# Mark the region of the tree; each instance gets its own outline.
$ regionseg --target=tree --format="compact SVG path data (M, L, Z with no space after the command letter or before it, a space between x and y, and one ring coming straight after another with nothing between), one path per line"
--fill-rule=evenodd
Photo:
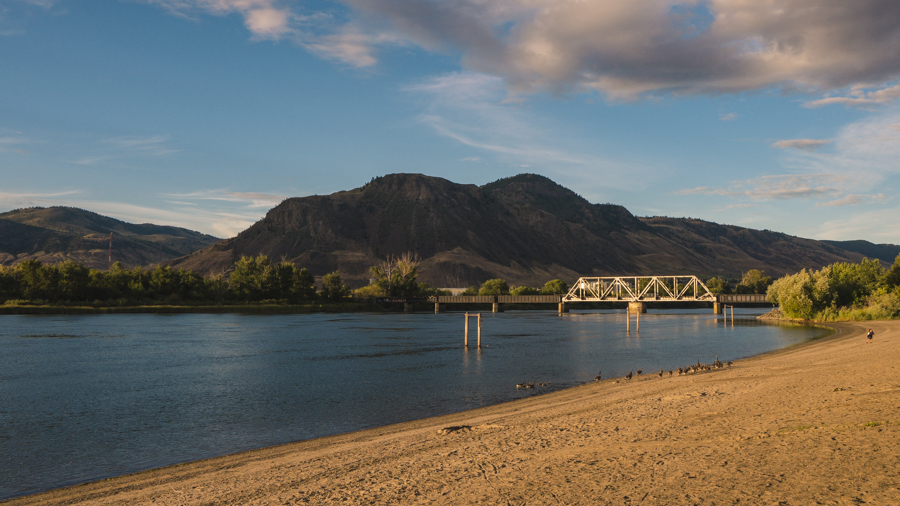
M534 295L538 295L542 292L540 290L535 288L522 286L515 286L510 289L510 295L517 296Z
M276 274L267 256L261 254L256 257L243 256L236 263L229 282L232 292L237 298L245 300L261 300L270 297L271 292L276 283Z
M466 289L466 290L459 294L462 296L477 296L479 291L479 288L475 286L471 286Z
M293 292L293 296L297 299L304 301L309 301L315 298L316 294L315 287L315 281L313 276L307 268L302 268L295 271L294 275Z
M740 284L736 287L736 293L759 294L766 293L768 286L772 284L774 280L769 276L765 276L765 272L755 269L751 269L745 273Z
M892 266L885 276L884 281L886 286L893 288L900 287L900 255L899 253Z
M380 264L369 268L374 280L372 284L377 288L368 292L380 292L381 296L396 297L413 297L421 295L417 278L416 270L420 262L417 255L408 252L399 257L389 256Z
M715 294L727 294L731 293L731 289L729 283L723 279L718 277L712 277L705 282L705 284L710 291Z
M566 282L560 279L555 279L545 283L545 284L541 291L541 294L547 295L568 294L569 288Z
M483 296L500 295L509 295L509 287L506 281L501 279L492 279L484 282L478 294Z
M323 283L323 287L320 293L323 298L332 301L340 301L345 297L350 295L350 291L346 286L342 284L339 271L334 271L323 276L322 283Z
M57 270L43 265L40 261L30 259L22 262L16 265L16 277L20 285L23 298L30 300L49 299L55 298L56 283Z
M72 260L67 260L55 266L59 274L58 279L57 291L60 297L66 300L73 301L85 300L87 298L90 285L90 269Z

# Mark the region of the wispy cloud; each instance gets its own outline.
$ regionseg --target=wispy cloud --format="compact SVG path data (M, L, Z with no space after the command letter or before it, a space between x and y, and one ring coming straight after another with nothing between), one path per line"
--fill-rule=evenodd
M232 14L238 14L243 18L245 26L255 38L276 40L291 32L295 28L291 25L301 19L290 7L287 2L276 0L143 0L147 3L158 5L174 13L185 16L195 16L201 13L206 13L218 16L226 16Z
M559 136L560 129L554 127L549 119L541 117L514 101L510 103L502 79L485 74L463 72L437 76L406 87L405 91L424 103L424 112L417 117L421 123L428 126L440 135L481 151L503 164L518 167L535 167L578 179L589 173L594 180L601 173L606 177L604 184L615 187L625 186L642 168L635 165L608 160L593 154L570 148L568 143ZM630 173L628 179L619 175Z
M827 202L817 203L817 206L834 207L853 205L857 205L865 202L870 203L885 200L884 194L880 193L873 195L849 194L839 199Z
M734 113L729 113L721 115L719 119L722 121L732 121L736 120L739 116L738 114Z
M816 108L831 105L843 105L847 107L871 109L877 106L882 106L890 104L900 98L900 84L899 84L872 91L866 91L865 87L857 86L853 87L846 96L834 96L807 102L803 104L804 107L811 108Z
M177 153L178 150L168 147L167 143L169 140L168 136L137 137L131 136L109 138L104 140L104 142L120 149L128 152L159 156Z
M183 199L208 200L238 203L244 204L248 208L263 208L270 209L285 200L285 196L253 192L237 192L220 189L213 189L211 190L203 190L189 193L171 194L165 194L164 197L174 197Z
M796 175L768 175L743 181L734 181L728 188L700 187L676 191L675 195L693 195L697 194L729 196L740 196L756 200L774 200L805 199L824 196L833 197L842 194L841 185L850 179L848 176L829 174L800 174Z
M784 149L798 149L806 151L812 151L817 149L832 142L831 140L800 139L791 139L789 140L782 140L774 142L771 147L774 147Z
M848 215L844 215L840 218L826 221L819 226L813 233L813 237L824 239L843 240L865 239L876 242L897 243L900 236L900 221L895 217L900 216L900 207L882 209L882 208L858 212Z
M81 190L69 190L71 191L53 192L46 193L38 192L6 192L0 191L0 206L5 208L22 207L42 206L56 201L59 197L80 194Z
M12 136L7 136L5 137L0 137L0 153L9 153L26 154L28 151L21 146L29 143L30 141L24 137Z

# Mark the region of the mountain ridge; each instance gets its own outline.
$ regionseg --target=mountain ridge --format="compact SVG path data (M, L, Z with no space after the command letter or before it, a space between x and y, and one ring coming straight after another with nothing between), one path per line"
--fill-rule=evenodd
M721 275L735 277L755 267L775 276L841 261L858 262L864 255L820 241L692 219L657 217L638 218L621 205L594 204L542 175L522 174L479 186L418 174L392 174L376 178L361 187L323 195L286 199L255 224L236 236L174 260L170 264L210 274L225 273L241 255L265 254L275 260L288 260L319 275L338 269L348 283L356 287L368 283L368 268L386 257L411 252L421 257L420 279L437 286L463 287L499 277L515 284L537 285L555 277L574 281L578 276L672 274Z

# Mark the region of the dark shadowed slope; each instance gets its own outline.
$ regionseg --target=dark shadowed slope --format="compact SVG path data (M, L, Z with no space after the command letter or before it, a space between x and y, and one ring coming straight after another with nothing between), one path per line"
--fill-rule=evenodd
M543 176L524 174L481 186L455 184L444 179L414 174L395 174L376 179L362 187L329 195L287 199L243 233L172 262L176 265L210 274L225 272L242 255L265 254L276 260L287 260L310 269L317 276L339 268L345 280L358 287L368 281L368 267L386 256L412 251L423 259L419 278L437 286L468 286L498 276L516 284L538 285L557 276L570 281L582 275L661 274L738 275L754 267L775 275L839 261L857 261L863 256L819 242L776 233L693 220L666 218L637 218L621 205L593 204Z
M900 245L888 244L875 244L868 241L861 240L845 241L834 241L826 240L821 241L837 248L858 253L864 255L869 258L876 258L892 264L900 253Z
M215 237L176 227L147 224L132 224L81 209L64 207L20 209L0 214L0 263L9 265L27 259L36 259L46 263L55 263L71 259L92 267L106 269L108 261L109 232L113 233L113 261L120 261L127 267L156 263L195 251L217 241Z

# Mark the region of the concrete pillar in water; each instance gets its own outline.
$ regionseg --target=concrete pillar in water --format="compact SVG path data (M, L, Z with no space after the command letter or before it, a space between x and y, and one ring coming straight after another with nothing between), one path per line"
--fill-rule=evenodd
M722 314L722 304L717 301L713 303L713 308L714 314Z
M477 348L480 349L481 347L481 332L483 320L482 319L481 313L478 313L477 318Z
M501 303L494 302L492 305L492 312L495 313L503 312L503 304Z
M464 346L468 348L469 326L469 314L467 311L465 314L464 335Z
M646 303L637 301L628 303L628 313L647 313Z
M439 313L444 311L444 308L441 303L437 302L435 304L435 314Z
M560 302L559 305L559 313L567 313L569 312L569 308L567 306L564 302Z

